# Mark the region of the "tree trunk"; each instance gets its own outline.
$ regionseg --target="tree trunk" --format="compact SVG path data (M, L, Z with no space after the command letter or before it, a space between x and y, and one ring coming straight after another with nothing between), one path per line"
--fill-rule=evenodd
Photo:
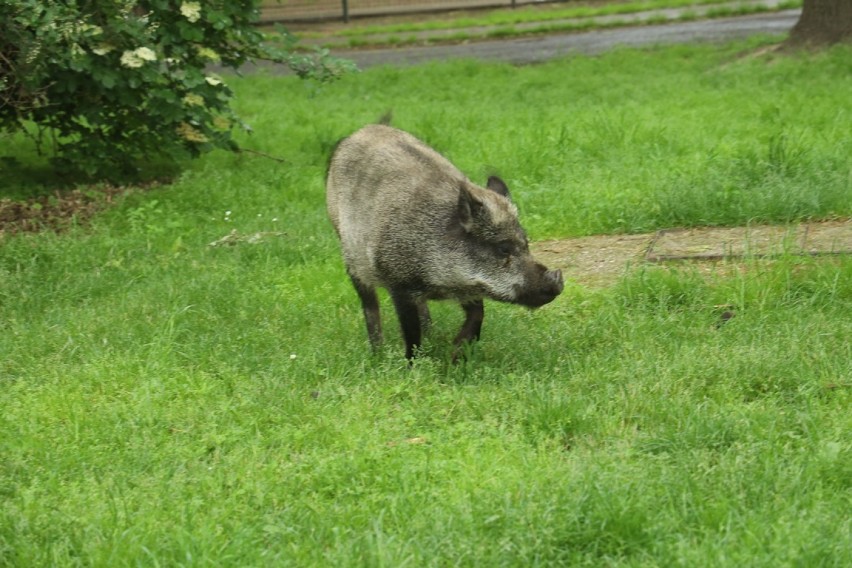
M852 41L852 0L804 0L802 13L797 23L791 32L789 43L795 45L826 45L835 43Z

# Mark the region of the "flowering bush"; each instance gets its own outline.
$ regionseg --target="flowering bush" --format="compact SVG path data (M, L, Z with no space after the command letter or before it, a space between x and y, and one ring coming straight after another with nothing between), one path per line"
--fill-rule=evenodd
M5 131L22 131L32 137L40 151L51 150L56 164L95 176L114 177L117 173L128 172L138 160L160 156L196 155L214 148L237 149L232 134L234 128L245 127L230 108L232 92L222 78L209 70L213 66L236 68L250 59L270 59L287 63L300 75L330 81L349 67L321 53L314 57L293 54L293 40L287 35L284 50L274 51L262 43L263 35L252 26L258 14L253 0L176 1L172 0L0 0L0 128Z

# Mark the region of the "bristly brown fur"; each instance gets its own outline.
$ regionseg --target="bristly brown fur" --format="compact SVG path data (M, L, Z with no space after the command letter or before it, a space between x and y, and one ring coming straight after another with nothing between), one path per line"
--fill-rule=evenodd
M443 156L408 133L383 125L368 125L339 143L329 163L326 192L328 213L340 240L345 266L362 303L369 338L374 347L381 341L381 323L375 289L382 286L389 291L398 315L406 345L406 357L412 359L420 345L424 322L430 321L427 300L452 299L460 302L467 318L456 340L457 347L479 338L484 311L482 300L488 298L535 307L548 303L562 292L563 283L560 271L550 271L533 259L506 184L495 176L488 180L487 188L476 185Z

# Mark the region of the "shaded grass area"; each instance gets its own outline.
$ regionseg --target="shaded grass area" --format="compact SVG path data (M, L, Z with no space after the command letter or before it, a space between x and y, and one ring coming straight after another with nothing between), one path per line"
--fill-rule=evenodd
M65 232L6 237L0 252L0 565L190 565L609 565L850 565L850 427L852 264L848 258L749 260L734 274L699 275L688 268L638 268L611 288L595 291L571 284L558 301L536 312L489 303L483 340L467 365L450 365L450 342L462 317L455 306L437 304L424 358L408 371L388 303L383 296L389 345L370 357L360 314L323 209L323 170L335 140L393 107L396 124L430 141L479 182L494 170L508 180L533 238L689 225L850 215L849 48L793 57L743 57L756 43L622 52L522 68L469 62L371 70L322 89L277 76L234 79L241 112L256 132L245 144L288 160L280 163L247 154L206 156L171 184L120 196L116 206ZM269 235L254 245L207 246L232 230ZM718 305L737 314L722 324Z

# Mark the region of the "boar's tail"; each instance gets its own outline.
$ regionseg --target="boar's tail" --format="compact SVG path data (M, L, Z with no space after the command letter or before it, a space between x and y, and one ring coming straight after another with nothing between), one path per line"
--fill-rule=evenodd
M330 170L332 161L340 144L347 138L345 137L337 140L333 145L327 157L326 164L325 178L327 181Z
M379 119L377 123L381 125L390 126L393 118L393 109L388 109Z
M327 157L326 166L326 179L327 179L331 164L338 147L347 138L345 137L339 139L333 144ZM386 126L390 126L393 118L393 109L389 109L378 119L377 124Z

